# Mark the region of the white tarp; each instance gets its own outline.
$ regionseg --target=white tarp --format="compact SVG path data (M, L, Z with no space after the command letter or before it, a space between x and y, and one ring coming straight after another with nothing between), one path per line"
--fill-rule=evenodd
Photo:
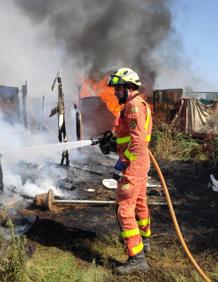
M207 105L203 103L199 100L194 98L182 98L181 104L179 109L172 122L175 126L185 133L189 133L193 135L218 134L218 100L214 100L212 104Z

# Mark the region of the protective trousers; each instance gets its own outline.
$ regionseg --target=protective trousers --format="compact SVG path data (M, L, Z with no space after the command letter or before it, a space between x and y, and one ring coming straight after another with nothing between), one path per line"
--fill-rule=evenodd
M133 256L141 252L143 249L142 237L148 238L151 235L149 210L147 204L146 193L146 189L147 177L134 177L129 180L129 177L125 177L125 172L121 180L118 184L117 195L117 199L118 209L117 214L121 229L122 229L121 236L124 240L127 247L127 252L128 256Z

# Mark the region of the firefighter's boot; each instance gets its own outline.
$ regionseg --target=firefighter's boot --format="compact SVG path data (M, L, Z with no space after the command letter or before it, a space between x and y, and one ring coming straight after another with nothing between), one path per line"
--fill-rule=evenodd
M151 247L150 243L149 238L143 238L142 240L144 247L143 249L145 253L149 253L151 251Z
M141 272L146 273L149 269L146 258L145 259L144 251L142 251L142 252L134 256L129 257L128 259L123 265L116 267L115 272L122 275L129 274L135 272Z

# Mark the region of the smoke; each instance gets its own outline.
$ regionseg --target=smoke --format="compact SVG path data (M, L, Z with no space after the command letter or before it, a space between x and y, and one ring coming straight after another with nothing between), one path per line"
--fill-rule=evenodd
M36 164L37 163L14 163L7 166L3 168L4 185L7 192L14 192L18 193L23 196L33 197L37 194L45 193L52 189L55 195L59 196L63 196L65 193L58 188L57 189L56 184L60 178L66 177L66 173L63 169L59 169L51 165L47 166L44 165L43 167Z
M34 150L27 153L19 154L19 148L34 146L32 145L47 144L50 140L50 135L39 132L34 133L29 131L20 124L11 124L5 121L1 113L0 114L0 128L3 133L0 143L0 150L2 162L3 176L3 180L6 194L10 191L16 192L25 195L34 197L34 195L47 191L52 188L57 196L64 193L55 187L57 181L61 178L66 177L66 173L63 169L47 164L48 161L53 164L56 162L60 161L60 154L56 154L51 150L47 152L43 153L43 150L36 152ZM4 155L4 152L9 152L14 150L14 154L10 155ZM18 153L15 153L17 149Z
M70 68L68 63L62 59L63 55L63 51L58 45L54 44L54 40L48 40L48 36L50 33L50 28L46 23L35 25L33 25L30 19L19 9L18 9L13 0L4 1L0 0L1 9L0 10L0 33L1 37L0 52L0 70L1 74L0 85L4 85L20 87L22 85L27 81L28 85L28 96L29 100L33 97L41 98L43 95L46 96L46 100L55 96L51 94L51 85L56 74L59 70L63 70L62 75L66 93L72 95L73 91L71 77L73 69L71 67L71 73L67 72Z
M33 133L28 130L20 123L9 123L4 119L4 115L0 112L0 128L3 133L2 132L2 137L0 143L0 153L17 149L23 147L42 144L48 143L49 139L50 138L48 134L39 132Z
M0 0L1 7L0 14L0 32L1 36L0 57L1 84L20 86L27 79L29 90L29 96L41 97L50 93L50 88L55 74L60 70L63 79L65 95L70 96L72 100L76 101L78 79L83 75L91 75L96 78L100 78L107 73L124 66L132 68L139 72L142 81L150 86L172 88L190 86L198 89L206 85L202 77L199 78L198 70L192 68L192 61L185 56L180 39L173 26L174 16L173 7L176 0L137 0L133 1L123 0L112 0L108 1L94 0L59 0L10 0L6 1Z
M30 169L28 175L27 174L25 170L28 169L24 166L20 165L18 165L15 170L15 166L11 167L8 169L4 170L4 184L7 190L6 192L10 191L18 193L24 196L33 197L37 194L45 193L49 191L51 189L53 190L55 195L62 196L63 192L55 186L55 180L57 180L57 169L53 171L54 175L55 175L55 179L51 177L53 175L50 170L49 172L52 174L48 175L48 171L46 168L43 171L39 170L37 172L37 167L35 167L35 169ZM33 175L34 170L38 173L38 175L34 177L34 173ZM64 174L62 174L63 178Z
M155 65L152 56L155 49L165 40L169 37L171 30L171 15L169 6L172 0L163 1L159 0L152 1L148 0L138 0L134 1L120 0L105 1L95 0L65 0L61 1L55 0L46 1L40 0L21 0L14 2L29 18L36 29L44 25L47 29L47 37L43 37L44 41L43 44L49 46L53 43L64 51L63 56L64 61L71 61L77 69L90 74L96 74L101 75L110 70L122 66L129 66L140 72L148 80L154 80L156 73Z

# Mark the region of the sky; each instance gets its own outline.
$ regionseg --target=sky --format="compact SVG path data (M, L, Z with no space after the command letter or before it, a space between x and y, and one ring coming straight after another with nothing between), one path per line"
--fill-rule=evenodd
M210 0L206 1L202 0L177 0L172 8L173 18L173 26L177 32L181 40L185 53L190 60L194 71L211 84L208 89L203 90L211 90L218 91L218 57L217 53L218 49L218 0Z

